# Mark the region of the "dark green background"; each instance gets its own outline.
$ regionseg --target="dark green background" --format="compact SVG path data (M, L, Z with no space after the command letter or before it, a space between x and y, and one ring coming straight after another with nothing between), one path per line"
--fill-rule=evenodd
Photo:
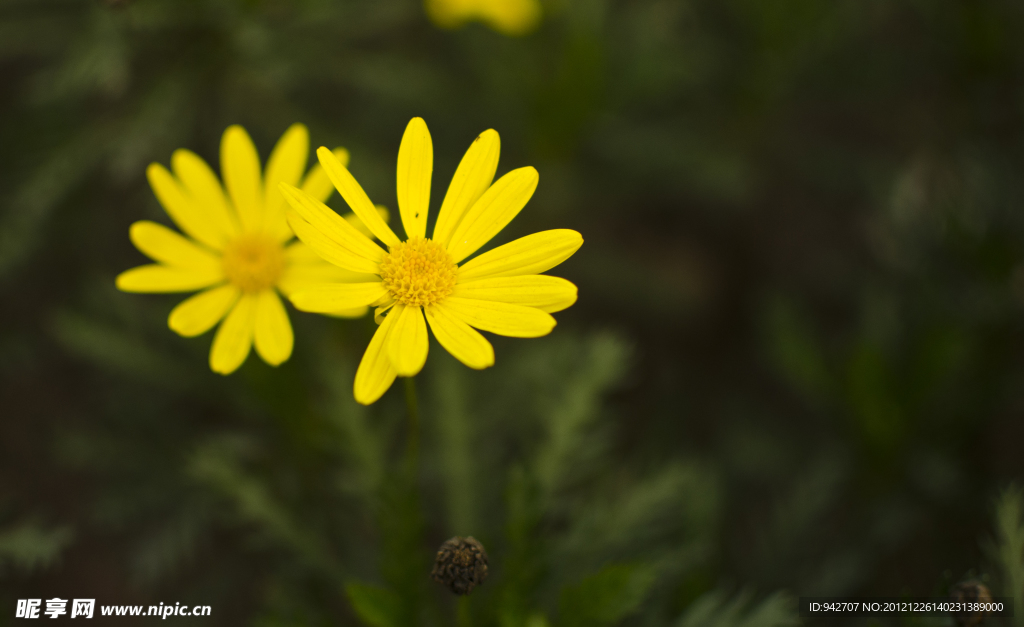
M215 608L203 625L357 624L343 581L383 586L437 601L436 614L409 606L426 625L454 621L449 599L418 570L445 537L474 534L492 551L492 578L473 602L474 622L512 626L534 611L559 624L673 624L707 594L934 595L966 576L999 575L986 554L995 496L1024 471L1024 4L1014 0L551 0L537 32L512 40L475 23L455 32L436 29L415 0L0 0L0 609L0 624L12 619L14 598L76 596L111 604L201 600ZM145 260L127 240L128 224L143 218L167 222L145 181L145 167L186 146L216 165L220 135L230 123L245 125L264 159L281 133L296 120L310 126L313 145L347 146L353 172L376 202L395 208L394 162L404 126L413 115L426 118L435 148L434 212L462 153L481 130L494 127L503 138L499 173L530 164L540 171L539 191L498 242L548 228L574 228L584 235L584 248L552 273L576 282L581 296L548 339L495 341L497 364L482 374L457 366L435 343L420 381L424 436L417 501L389 493L402 451L404 411L401 385L365 413L351 401L351 378L373 323L330 320L292 311L297 346L290 362L274 370L253 357L226 379L207 370L208 337L181 339L166 328L166 315L180 297L121 294L112 287L116 274ZM592 603L581 580L618 563L642 592L605 617L572 618Z

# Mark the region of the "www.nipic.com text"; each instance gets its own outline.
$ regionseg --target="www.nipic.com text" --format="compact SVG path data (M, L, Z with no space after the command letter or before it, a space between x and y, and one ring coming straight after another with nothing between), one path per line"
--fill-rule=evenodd
M49 600L37 599L18 599L15 618L36 619L44 616L52 619L67 615L71 618L93 618L96 606L95 599L66 599L54 598ZM160 603L159 605L144 606L122 605L104 605L99 607L99 616L146 616L166 618L170 616L211 616L211 606L190 606L177 603L173 605Z

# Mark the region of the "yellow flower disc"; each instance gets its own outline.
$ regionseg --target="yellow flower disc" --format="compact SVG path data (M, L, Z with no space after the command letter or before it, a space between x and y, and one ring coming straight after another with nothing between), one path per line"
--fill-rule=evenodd
M397 302L409 306L426 306L444 299L451 294L455 287L457 276L457 265L441 244L430 239L415 237L391 247L390 252L384 255L380 265L380 274L383 285Z
M222 260L224 272L230 282L246 293L254 293L269 289L277 284L285 268L285 257L282 247L272 237L259 233L247 233L228 243L225 247Z

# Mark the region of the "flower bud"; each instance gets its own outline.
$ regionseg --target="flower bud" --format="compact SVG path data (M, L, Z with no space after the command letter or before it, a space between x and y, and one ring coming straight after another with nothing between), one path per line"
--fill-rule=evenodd
M462 595L468 594L478 585L482 584L488 573L488 559L485 549L476 539L471 536L465 538L456 536L444 542L438 551L431 575L432 579L443 584L455 594Z

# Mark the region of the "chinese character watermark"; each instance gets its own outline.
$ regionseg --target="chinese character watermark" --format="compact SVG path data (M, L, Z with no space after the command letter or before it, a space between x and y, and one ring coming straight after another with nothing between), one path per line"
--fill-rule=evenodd
M81 616L85 618L92 618L95 605L95 599L74 599L72 605L71 618L75 618Z
M38 618L41 604L42 603L41 599L19 599L17 605L16 618Z
M67 613L66 608L68 602L66 599L54 598L46 601L47 608L45 612L52 620L59 616Z

